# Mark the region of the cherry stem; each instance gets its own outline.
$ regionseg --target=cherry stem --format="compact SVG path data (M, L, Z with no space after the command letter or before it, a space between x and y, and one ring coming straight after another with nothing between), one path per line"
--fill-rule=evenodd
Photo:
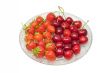
M64 9L62 7L58 6L58 7L60 11L63 15L66 20L66 17L64 13Z
M81 27L84 28L86 26L89 21L88 19L87 22Z
M60 12L59 11L55 11L52 13L58 13L60 16Z

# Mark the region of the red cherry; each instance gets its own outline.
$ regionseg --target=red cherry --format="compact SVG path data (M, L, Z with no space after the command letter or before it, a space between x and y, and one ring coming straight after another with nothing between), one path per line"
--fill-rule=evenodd
M71 34L72 41L73 40L78 40L79 38L78 33L74 32Z
M56 56L59 58L63 57L63 49L61 48L57 48L55 54L56 52Z
M68 50L64 52L64 57L66 60L70 60L74 55L72 50Z
M52 25L56 27L59 27L60 25L60 23L55 20L54 20Z
M54 19L55 21L55 17L54 13L50 12L46 17L46 19L52 22Z
M79 54L80 52L80 45L76 44L78 45L74 45L72 49L75 55Z
M85 29L81 29L78 31L79 35L79 36L83 36L81 35L86 36L87 34L87 30Z
M74 21L74 25L78 28L80 28L82 26L82 22L80 21Z
M54 35L53 37L53 41L56 42L62 42L62 40L60 35Z
M67 17L66 20L67 23L71 25L73 21L74 20L70 17Z
M69 29L65 29L63 33L64 36L70 36L71 35L71 31Z
M62 28L66 29L70 27L70 26L67 22L63 22L61 25Z
M70 32L76 32L77 33L78 32L78 28L76 26L72 25L71 25L69 29L72 31Z
M72 46L80 44L79 43L79 41L75 40L73 41L72 42Z
M60 36L63 32L63 28L61 27L57 27L59 28L56 28L55 32L56 34L60 34Z
M87 43L88 39L86 36L81 36L79 37L79 41L82 45L83 44Z
M71 43L71 37L70 37L65 36L65 38L64 36L62 40L64 41L62 42L66 44Z
M57 42L56 44L56 48L63 48L63 42Z
M64 20L62 16L57 16L56 20L58 21L56 22L62 23Z
M71 49L71 44L65 44L64 46L64 50L71 50L72 48Z

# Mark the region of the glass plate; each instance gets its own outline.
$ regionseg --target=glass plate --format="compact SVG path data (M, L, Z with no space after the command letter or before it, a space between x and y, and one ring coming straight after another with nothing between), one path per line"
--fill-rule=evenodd
M88 33L87 38L88 36L88 42L86 44L82 45L81 44L81 49L80 54L76 55L70 60L66 60L63 58L57 58L56 61L52 62L47 61L45 58L45 57L41 59L35 57L31 52L27 50L25 44L26 44L24 39L25 35L25 32L22 27L19 37L20 44L22 49L26 54L27 55L31 58L38 62L45 64L52 65L62 65L66 64L71 63L79 59L85 55L88 51L91 45L92 41L92 34L91 30L87 24L84 28L87 29ZM84 21L78 17L72 14L68 13L65 12L65 16L68 17L69 16L73 18L74 20L78 20L82 21L82 24L85 24L85 21ZM26 23L26 25L30 25L28 24L30 23L38 16L36 16L32 18ZM47 14L47 12L45 13L40 14L40 16L44 17L45 18ZM56 16L60 14L59 13L55 13Z

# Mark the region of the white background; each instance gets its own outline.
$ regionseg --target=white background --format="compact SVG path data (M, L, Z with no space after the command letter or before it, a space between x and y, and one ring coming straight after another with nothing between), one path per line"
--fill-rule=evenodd
M69 73L94 73L110 73L110 32L109 34L110 28L110 4L109 0L0 0L0 73ZM73 14L81 18L86 21L86 20L90 20L89 24L88 24L92 30L93 36L93 42L91 47L88 53L82 58L76 62L70 64L58 66L53 66L41 64L29 58L22 50L19 43L19 33L22 26L21 23L24 23L29 19L34 16L43 12L58 10L57 6L60 6L64 8L66 12L68 12Z

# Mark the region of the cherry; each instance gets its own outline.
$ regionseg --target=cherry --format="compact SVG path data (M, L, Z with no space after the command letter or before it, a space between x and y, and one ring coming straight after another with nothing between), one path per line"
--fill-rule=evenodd
M56 44L56 48L63 48L63 42L57 42Z
M79 54L80 52L80 45L76 44L78 45L74 45L72 49L75 55Z
M78 33L74 32L71 34L72 41L73 40L78 40L79 38Z
M65 38L64 36L62 40L64 41L62 42L66 44L71 43L71 37L70 37L65 36Z
M88 39L86 36L81 36L79 37L79 41L82 45L83 44L87 43Z
M72 46L79 44L79 41L74 40L73 42L72 40Z
M70 32L76 32L77 33L78 32L78 28L76 26L72 25L71 25L69 29L72 31Z
M87 34L87 30L85 29L81 29L78 31L79 35L79 36L83 36L81 35L86 36Z
M61 25L62 28L66 29L70 27L70 26L67 22L63 22Z
M68 50L64 52L64 57L66 60L70 60L74 55L72 50Z
M74 21L74 25L78 28L80 28L82 26L82 22L80 21Z
M71 25L73 21L74 20L70 17L67 17L66 20L67 23Z
M53 22L53 26L58 27L60 26L60 23L55 20Z
M64 53L62 48L57 48L55 52L57 57L59 58L63 57L63 53Z
M62 27L58 27L57 29L56 27L55 33L58 34L62 34L63 32L63 28Z
M62 40L60 35L56 35L56 33L53 37L53 41L56 42L61 42Z
M71 44L65 44L64 46L64 50L71 50L72 48L71 49Z
M62 16L57 16L56 18L57 22L62 23L64 20Z
M71 35L71 31L69 29L65 29L63 33L64 36L70 36Z

